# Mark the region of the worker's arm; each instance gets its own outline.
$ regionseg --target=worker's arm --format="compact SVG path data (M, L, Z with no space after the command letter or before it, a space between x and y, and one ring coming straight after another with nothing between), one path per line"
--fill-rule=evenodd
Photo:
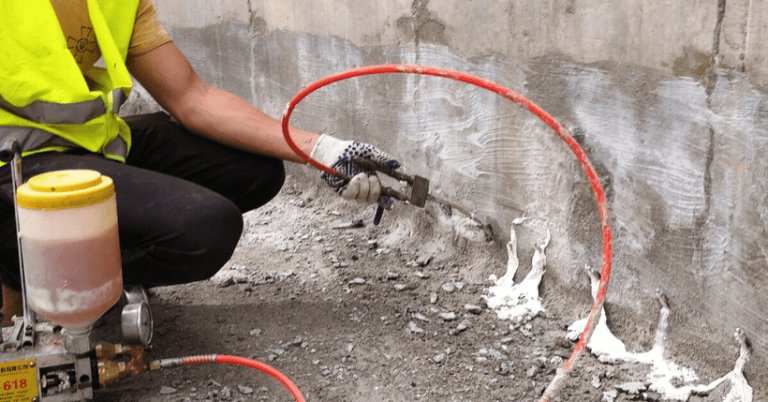
M189 130L197 134L229 146L300 163L306 162L292 150L284 139L280 122L272 118L242 99L228 92L212 87L198 76L187 59L173 42L168 42L142 55L129 58L126 62L130 72L158 102ZM305 153L310 154L320 136L316 134L291 128L292 139Z
M183 125L192 132L229 146L300 163L306 162L290 148L283 136L281 123L233 94L212 87L198 76L187 59L173 42L168 42L142 55L129 58L127 64L129 71L162 106L167 110ZM347 198L370 203L378 201L380 188L375 172L356 163L353 158L362 157L392 169L398 168L400 163L371 145L337 139L291 128L292 139L303 152L327 166L340 169L355 179L350 182L327 176L326 181L338 193Z

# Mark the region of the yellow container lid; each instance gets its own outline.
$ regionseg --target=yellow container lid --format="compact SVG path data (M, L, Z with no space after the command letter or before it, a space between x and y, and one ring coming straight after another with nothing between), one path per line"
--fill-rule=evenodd
M97 204L109 199L115 194L113 182L109 177L101 175L98 171L83 170L63 170L45 173L34 176L17 190L17 205L28 209L49 210L75 208Z

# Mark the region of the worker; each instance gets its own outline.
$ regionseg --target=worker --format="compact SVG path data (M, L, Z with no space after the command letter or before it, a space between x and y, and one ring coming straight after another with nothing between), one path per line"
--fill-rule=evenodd
M153 0L0 0L0 119L0 146L6 146L15 137L23 147L23 178L51 171L66 169L93 169L113 179L115 186L124 283L149 287L186 283L210 278L230 259L243 228L242 214L260 207L276 196L285 182L284 160L305 163L285 142L279 122L237 96L209 85L196 74L193 67L158 21ZM291 128L291 136L300 149L323 164L341 170L353 177L348 183L325 175L326 182L344 198L370 203L378 202L381 186L375 172L356 164L351 157L363 157L394 170L400 163L373 146ZM10 167L0 166L0 272L2 276L4 325L21 312L19 274ZM169 114L165 112L121 118L117 116L132 87L132 75Z

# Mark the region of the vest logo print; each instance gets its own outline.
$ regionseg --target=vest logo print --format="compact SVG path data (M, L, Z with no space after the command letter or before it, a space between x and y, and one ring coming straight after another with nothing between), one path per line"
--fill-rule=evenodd
M51 0L0 0L0 66L0 143L15 137L22 146L22 156L42 152L63 151L67 148L82 148L92 153L102 154L105 158L124 163L131 143L130 128L118 115L119 108L130 92L132 81L125 63L140 0L78 0L87 4L88 21L79 13L71 18L78 22L75 31L64 34ZM104 67L94 66L84 72L80 67L98 59L99 52L104 58ZM10 8L4 4L14 4Z
M82 63L86 52L93 53L96 51L97 43L93 28L82 26L81 29L81 38L77 39L70 36L67 40L68 47L79 64Z

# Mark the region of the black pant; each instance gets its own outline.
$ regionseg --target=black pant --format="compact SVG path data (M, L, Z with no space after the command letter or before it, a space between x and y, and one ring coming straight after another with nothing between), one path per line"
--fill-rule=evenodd
M113 179L115 186L124 283L143 283L147 287L193 282L210 278L229 260L240 238L243 224L242 213L258 208L276 196L284 183L285 171L281 160L233 149L192 134L174 122L164 112L126 118L132 133L132 146L125 164L109 160L101 156L78 150L63 153L49 152L23 157L22 164L24 180L45 172L66 169L93 169ZM10 166L0 167L0 272L4 285L20 289Z

